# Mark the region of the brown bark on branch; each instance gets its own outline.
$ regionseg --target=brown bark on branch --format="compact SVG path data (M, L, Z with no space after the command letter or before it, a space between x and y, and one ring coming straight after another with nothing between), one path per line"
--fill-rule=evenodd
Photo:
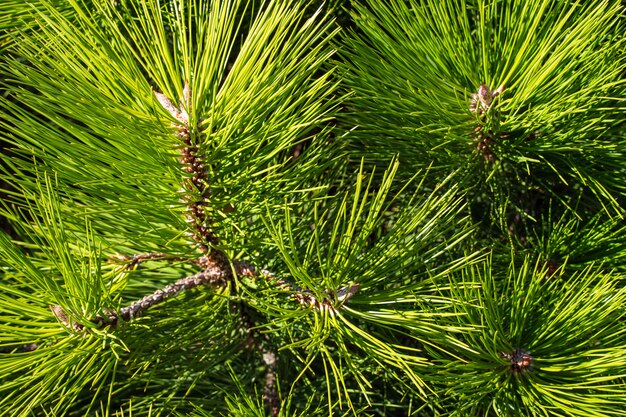
M90 320L97 328L112 327L116 327L122 321L127 322L134 318L141 316L146 310L180 293L180 292L204 285L213 286L225 286L227 282L227 273L221 269L215 267L207 269L196 274L179 280L161 289L159 289L126 307L124 307L117 312L113 311L109 311L103 316L99 315ZM79 332L84 330L86 326L73 321L63 309L59 306L51 306L51 309L59 321L67 328Z
M131 269L140 264L141 263L152 260L164 260L173 262L178 261L185 261L188 259L181 257L173 256L163 253L145 253L132 256L125 256L123 255L115 256L114 259L127 263L123 266L127 269Z

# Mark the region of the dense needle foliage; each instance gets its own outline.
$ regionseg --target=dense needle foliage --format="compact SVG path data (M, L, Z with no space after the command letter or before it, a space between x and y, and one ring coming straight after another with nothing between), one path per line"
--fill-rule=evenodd
M626 409L625 259L626 147L626 11L619 1L511 0L364 0L319 2L303 0L31 0L0 3L0 120L2 192L0 246L0 414L14 416L187 416L618 416Z

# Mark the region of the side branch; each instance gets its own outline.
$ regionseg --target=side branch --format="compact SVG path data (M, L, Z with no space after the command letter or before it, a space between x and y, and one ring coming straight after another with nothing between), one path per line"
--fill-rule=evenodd
M274 285L278 288L287 292L303 306L308 306L317 311L326 311L332 314L336 313L338 308L349 301L360 289L360 285L357 282L349 286L341 287L334 290L329 289L323 298L318 299L312 291L307 289L303 289L294 283L286 279L277 277L267 270L262 270L258 272L254 265L246 262L239 261L235 261L234 264L237 275L253 277L259 275L263 276L266 280Z
M105 316L98 316L90 320L98 328L111 327L115 327L119 324L120 320L127 322L134 318L141 316L146 310L153 306L163 302L167 299L176 295L183 291L204 285L223 287L227 282L227 272L214 266L196 274L179 280L147 296L116 312L112 311L107 312ZM60 306L51 306L51 309L59 321L67 328L79 332L85 330L85 325L74 322Z
M144 314L146 310L182 292L202 285L224 287L232 280L233 276L230 268L224 267L223 259L215 259L209 256L204 256L195 261L204 266L204 270L193 275L179 280L117 311L109 311L90 320L97 328L116 327L120 321L127 322ZM318 311L327 311L333 313L358 292L359 284L353 284L349 286L326 291L326 296L321 299L316 298L312 291L300 288L295 284L285 279L278 278L266 270L261 270L260 274L276 286L290 293L292 297L298 301L304 306L308 306ZM67 328L76 332L84 331L86 326L75 321L59 306L51 304L50 308L58 320ZM257 276L258 272L254 265L245 262L235 261L234 268L237 275L244 276ZM159 258L157 257L147 256L151 259Z
M183 257L173 256L163 253L145 253L132 256L119 255L112 258L122 262L126 262L123 268L129 269L133 268L141 263L152 260L164 260L172 262L179 261L187 261L187 259Z
M134 318L142 315L144 311L153 306L162 302L171 297L175 296L179 293L202 285L219 286L226 286L226 275L224 271L215 268L203 271L189 277L183 278L135 302L129 306L122 308L114 319L114 323L101 323L115 326L120 318L124 321L128 321Z

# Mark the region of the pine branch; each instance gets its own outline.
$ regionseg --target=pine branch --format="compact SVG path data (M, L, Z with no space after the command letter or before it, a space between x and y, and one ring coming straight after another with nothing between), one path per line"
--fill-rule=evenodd
M266 374L264 390L264 399L270 411L270 415L273 417L278 417L280 413L280 399L276 382L277 360L277 354L274 350L264 349L262 353L263 360L267 368L266 370Z
M183 199L187 204L187 223L191 225L194 231L191 235L203 253L209 253L211 246L217 244L218 239L209 226L211 221L206 214L205 208L209 200L210 190L204 165L205 161L199 150L199 144L203 142L202 133L198 133L198 138L194 141L189 124L189 116L185 108L191 109L191 91L187 80L183 89L183 101L178 108L162 93L154 92L159 102L179 124L172 124L177 131L176 136L183 141L182 156L180 161L185 167L185 171L191 176L184 185L187 196ZM265 343L260 343L258 334L254 329L255 325L247 311L248 306L244 303L232 303L233 308L239 312L243 326L248 334L249 342L260 350L263 360L266 365L266 376L264 390L264 399L272 417L278 417L280 410L280 400L276 380L276 353L274 349L265 347ZM234 277L230 271L227 257L223 252L213 249L210 255L204 255L196 261L202 265L211 265L221 273L219 281L224 284L229 280L232 295L236 295L236 284L232 281ZM165 289L143 299L131 306L129 314L122 310L121 316L131 318L164 299L163 295L168 294L169 285ZM240 262L233 262L237 274L244 276L255 275L256 268L251 264ZM276 285L291 289L295 288L284 280L277 281L273 280ZM197 128L201 132L200 121ZM263 273L267 277L272 275L268 273ZM108 321L117 322L117 318ZM198 281L193 279L194 284ZM194 195L199 196L194 199ZM185 289L185 285L180 286Z
M230 306L227 322L232 331L247 332L250 342L267 368L264 391L268 410L274 417L281 412L277 378L277 349L255 329L262 325L244 293L239 293L237 277L259 270L232 259L231 251L245 253L243 244L262 242L267 236L260 223L246 229L251 218L257 221L268 200L273 209L281 206L283 196L303 188L316 188L324 166L306 171L316 181L312 187L298 170L284 170L291 150L324 135L331 111L336 108L335 83L325 65L332 53L328 36L335 33L326 19L304 18L304 4L272 1L260 8L245 2L171 2L171 9L153 1L113 8L104 2L87 9L80 1L74 3L78 24L68 21L51 7L45 26L19 44L27 66L16 62L10 71L20 105L2 102L10 114L4 124L15 136L10 140L26 151L4 176L24 190L11 201L33 214L32 239L50 246L34 256L38 296L44 295L55 317L71 332L82 332L84 337L58 337L76 359L82 354L101 362L103 369L114 372L119 364L142 349L133 326L114 335L108 333L182 292L202 285L228 289L228 298L214 297L223 307ZM74 404L70 396L41 383L32 389L34 399L11 406L12 398L23 395L12 387L4 387L0 405L16 410L61 409L89 410L92 405ZM142 280L125 272L155 260L182 263L164 268L164 276L195 264L202 270L144 296L141 292ZM280 273L257 275L287 290L287 295L322 310L325 300L317 301L313 293L275 277ZM34 172L59 179L46 197L55 204L54 210L38 211L41 190L29 183ZM92 382L99 390L92 396L94 405L101 391L122 392L128 388L102 370L87 368L98 376ZM111 306L112 295L127 284L126 291L138 300L116 311L103 310L102 305ZM48 377L42 372L3 370L2 376L16 386L25 381ZM102 253L92 248L101 244L125 255L116 257L124 266L101 269ZM165 376L145 398L158 398L172 388L171 374L159 369ZM235 364L236 358L218 351L209 352L219 366ZM42 358L53 350L46 339L33 355ZM67 360L67 367L50 367L61 374L81 368ZM76 393L84 384L82 369L71 385ZM14 343L29 341L17 333L6 338ZM113 349L118 337L131 348ZM157 112L165 111L170 121L162 124L163 114L155 118L155 103ZM145 347L163 355L156 341ZM346 301L357 289L344 289ZM31 146L27 144L34 135L42 138ZM98 62L98 71L83 71ZM54 321L47 323L56 332L60 331ZM87 241L83 253L75 248ZM73 342L89 348L74 349ZM83 231L85 216L90 226ZM53 271L44 277L40 270ZM233 201L238 210L229 211ZM7 362L19 356L8 355Z
M173 262L180 261L187 261L188 259L183 257L177 256L173 256L163 253L147 253L131 256L120 255L113 258L119 261L126 262L124 268L129 270L134 268L140 264L147 261L158 260L165 260Z
M218 287L225 286L227 282L227 273L220 269L215 268L202 271L192 276L181 279L165 287L161 290L158 290L127 307L121 309L109 324L113 326L117 325L119 319L127 321L140 316L149 308L162 302L169 298L175 296L181 292L201 286L216 286ZM105 322L99 325L107 323Z
M127 322L144 314L146 310L169 299L184 291L201 286L225 286L227 282L228 273L217 267L212 267L191 276L180 279L174 283L166 286L120 310L118 312L110 311L104 316L98 316L90 320L98 329L109 327L115 328L119 325L120 321ZM59 306L51 306L51 309L59 321L67 328L77 332L84 331L86 326L77 322L73 322L66 312Z
M207 179L207 173L204 165L206 157L200 153L200 145L204 140L204 135L200 120L194 128L197 132L196 137L189 124L189 116L187 110L191 111L192 99L192 94L189 82L185 81L182 93L183 100L177 108L164 94L154 91L155 95L162 106L178 122L171 125L177 130L176 137L182 141L181 156L180 161L189 177L184 184L185 196L183 200L187 205L186 221L195 231L190 235L198 244L201 251L207 254L210 245L217 244L218 240L209 226L211 222L207 217L205 210L209 199L210 189Z
M527 218L536 217L536 209L524 206L529 195L538 190L571 209L583 195L585 206L601 207L610 215L622 216L626 189L614 174L625 170L621 150L624 145L624 136L617 127L623 123L622 99L624 88L624 38L615 34L623 32L623 7L618 0L578 3L547 1L477 3L466 7L455 1L392 2L375 0L354 7L357 28L343 50L343 66L348 74L344 79L351 96L344 120L348 126L360 126L348 138L354 141L354 152L386 162L386 155L400 154L407 177L420 167L446 172L457 169L467 174L463 181L472 199L482 206L487 199L489 216L503 225L517 211Z
M504 84L492 91L487 85L481 84L478 89L477 93L472 94L469 107L470 112L475 113L480 121L473 130L475 136L471 138L477 143L477 149L487 163L495 163L496 155L493 150L494 140L494 134L491 128L484 129L488 118L487 114L490 109L494 99L504 92ZM492 112L489 116L489 125L493 122L497 122L498 118L497 112Z
M318 299L312 290L302 288L292 281L288 279L279 277L267 270L262 270L258 273L256 267L249 263L235 260L234 264L238 275L251 277L256 276L261 276L277 288L285 291L293 298L297 300L303 306L312 308L315 311L322 311L329 312L333 314L337 312L337 308L335 305L335 297L341 305L345 303L357 293L360 287L358 283L353 284L349 286L342 286L335 290L326 290L326 296Z

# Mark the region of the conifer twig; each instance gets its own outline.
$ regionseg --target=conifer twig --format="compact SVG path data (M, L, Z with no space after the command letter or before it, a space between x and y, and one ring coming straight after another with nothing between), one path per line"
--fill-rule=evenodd
M222 283L231 282L231 294L236 296L237 288L233 281L234 276L231 270L231 264L237 276L259 276L258 270L254 265L244 262L229 260L224 253L213 248L218 241L210 226L211 221L206 214L205 207L209 200L210 190L203 156L200 151L201 140L194 139L190 131L190 120L186 109L191 109L191 90L186 80L183 91L183 101L178 108L163 94L154 92L159 102L179 123L172 126L178 130L177 137L183 141L180 161L189 177L184 183L182 191L186 194L183 200L187 205L186 220L193 230L189 234L197 244L199 249L205 254L194 262L205 268L212 268L221 272ZM237 310L241 318L242 325L248 336L248 346L254 346L260 350L264 362L267 367L264 390L264 400L272 417L278 417L280 410L280 400L276 380L276 351L260 341L251 316L247 310L248 306L241 302L232 304L233 309ZM317 300L311 291L302 289L292 282L278 277L266 270L261 270L260 274L278 287L287 291L303 305L309 305L318 310L334 311L334 306L329 299ZM348 288L342 288L337 291L337 299L342 303L350 298L358 289L358 283ZM140 306L143 300L149 305L151 295L138 302ZM201 131L198 138L202 138Z
M327 296L319 300L311 290L301 288L294 283L284 278L277 277L269 271L262 269L260 274L277 287L290 293L291 296L305 306L311 306L314 310L321 311L336 312L335 299L341 304L345 303L356 294L360 287L359 283L356 283L333 290L326 290ZM241 276L255 276L259 274L255 266L249 263L235 260L234 264L236 273Z
M211 268L200 272L194 275L180 279L172 284L168 285L162 289L156 290L154 293L144 297L140 300L135 302L129 306L122 308L115 319L115 324L117 324L117 319L120 318L125 321L128 321L143 314L144 311L153 306L162 302L171 297L176 295L180 292L204 285L218 286L222 286L226 285L226 273L218 268Z
M127 322L134 318L141 316L146 310L155 305L159 304L183 291L204 285L219 286L225 286L227 281L227 273L221 269L216 267L212 267L191 276L183 278L161 289L159 289L126 307L121 308L118 312L112 311L108 311L105 316L99 315L89 321L93 322L98 328L111 327L116 327L120 320ZM67 328L79 332L85 329L84 325L73 321L63 309L59 306L51 306L51 309L59 321Z
M204 253L209 252L209 245L217 243L217 238L209 226L209 220L204 209L209 200L210 189L208 185L207 174L204 164L204 159L199 146L202 141L203 134L198 126L198 137L194 138L191 132L190 120L187 109L191 110L192 100L192 94L189 82L185 81L182 94L182 100L178 108L163 94L155 91L153 92L160 104L174 118L179 122L171 125L178 130L176 135L182 142L180 161L189 177L184 183L182 190L185 194L182 201L187 203L186 220L194 230L190 235L198 244L200 250Z
M263 361L266 366L265 373L265 381L263 389L263 399L269 410L272 417L278 417L280 413L280 397L276 381L277 363L277 355L276 350L272 345L267 334L260 334L249 312L250 307L248 304L240 302L239 304L234 304L240 316L242 327L245 331L247 336L245 343L245 347L249 349L256 349L261 355Z
M273 417L278 417L280 413L280 400L278 392L278 388L276 382L276 375L277 361L276 352L265 348L262 352L264 362L267 368L266 370L266 374L264 390L264 399L270 411L270 415Z
M183 257L173 256L163 253L144 253L139 255L130 256L120 255L115 257L117 260L128 263L123 266L127 269L131 269L143 262L153 260L181 261L187 260Z
M486 84L481 84L478 89L477 93L472 94L469 107L470 111L479 115L480 119L484 122L486 117L486 112L489 110L494 99L504 92L504 85L500 85L497 89L491 90ZM474 130L475 135L472 139L477 143L477 149L482 155L485 161L491 163L495 162L496 156L492 148L494 144L495 137L491 130L485 130L483 124L478 124ZM492 116L497 118L497 115Z

